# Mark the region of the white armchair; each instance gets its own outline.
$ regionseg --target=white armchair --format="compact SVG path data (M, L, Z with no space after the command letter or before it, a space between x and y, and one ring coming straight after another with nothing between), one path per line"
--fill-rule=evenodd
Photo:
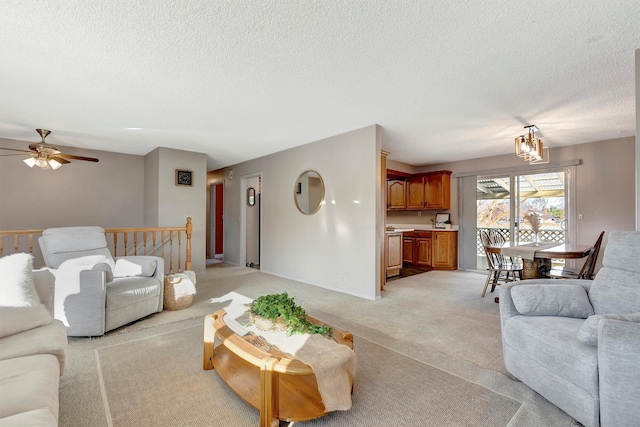
M104 230L100 227L88 226L84 227L67 227L46 229L38 240L46 265L56 278L55 285L55 317L65 324L68 336L99 336L106 332L140 319L163 309L164 272L164 259L153 256L128 256L113 258L107 246Z

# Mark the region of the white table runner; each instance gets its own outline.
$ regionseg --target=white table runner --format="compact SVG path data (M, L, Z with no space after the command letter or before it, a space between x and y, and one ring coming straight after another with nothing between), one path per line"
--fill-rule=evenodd
M551 248L558 245L557 243L542 243L538 244L531 243L501 248L500 254L512 257L520 256L521 258L533 261L535 257L535 253L538 251Z

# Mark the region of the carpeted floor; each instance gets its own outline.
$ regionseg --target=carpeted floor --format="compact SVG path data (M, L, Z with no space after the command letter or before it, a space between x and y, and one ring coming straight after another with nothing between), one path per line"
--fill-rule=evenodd
M91 399L78 402L75 411L64 411L61 417L61 425L107 425L126 426L256 426L259 421L259 413L241 400L221 381L214 371L202 371L202 321L194 319L123 335L116 335L100 340L85 341L74 346L74 351L84 352L87 357L95 356L96 365L87 364L83 375L88 389L99 389L104 410L100 406L95 390L90 393ZM354 343L358 360L358 368L353 397L353 408L348 411L338 411L316 420L294 423L300 426L387 426L391 425L422 426L492 426L507 425L522 404L450 374L412 359L356 335ZM90 381L97 376L100 381Z
M494 303L492 294L480 299L485 275L458 271L450 272L434 271L397 280L385 286L381 300L373 302L270 275L250 268L230 266L223 263L209 267L205 273L198 275L197 293L192 308L176 311L165 311L109 333L103 338L90 340L71 338L68 369L61 381L61 425L139 425L123 423L96 424L83 419L83 406L87 413L99 413L103 403L101 390L96 391L95 382L107 384L112 375L103 372L102 380L96 375L100 361L109 351L96 348L114 346L145 334L153 335L162 328L169 332L184 329L185 319L192 319L193 327L201 325L203 316L231 303L249 300L265 294L287 291L313 316L351 332L360 340L382 348L392 349L402 360L420 364L464 381L457 388L463 389L478 387L489 396L496 395L518 403L519 408L508 421L494 419L483 425L528 427L539 426L572 426L571 418L521 383L510 380L505 374L502 362L498 305ZM419 415L426 411L434 417L434 410L424 401L407 397L397 398L403 391L403 383L388 384L383 393L359 403L362 408L371 405L382 408L401 407L406 412ZM431 381L414 387L413 394L430 393L438 389ZM323 425L375 425L366 423L344 424L333 415L322 419ZM423 424L408 417L406 423L390 423L394 425L468 425L442 423L437 419L431 424ZM449 398L443 393L440 397L453 401L454 405L465 406L476 398L456 400ZM201 336L199 336L196 356L197 369L201 369ZM481 403L482 411L491 413L494 404L490 401ZM256 425L252 421L247 424L238 412L238 423L223 425ZM145 391L140 393L143 399L154 400L152 393ZM117 351L123 360L128 360L130 352ZM148 365L156 370L158 363L150 359Z

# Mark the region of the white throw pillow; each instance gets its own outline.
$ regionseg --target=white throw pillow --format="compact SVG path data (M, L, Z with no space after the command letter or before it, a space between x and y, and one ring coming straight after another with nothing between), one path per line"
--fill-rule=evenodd
M50 324L53 320L51 315L41 303L34 306L22 307L0 307L0 338L11 335L38 327Z
M25 253L17 253L0 258L0 306L5 307L31 307L40 304L39 298L33 282L32 272L33 268L33 255Z

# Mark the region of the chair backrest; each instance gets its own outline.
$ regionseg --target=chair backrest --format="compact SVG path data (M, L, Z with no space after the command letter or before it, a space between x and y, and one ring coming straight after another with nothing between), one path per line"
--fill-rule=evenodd
M605 231L602 231L599 236L590 253L580 271L578 275L578 279L593 279L593 277L597 260Z
M487 259L488 265L490 269L498 269L511 262L512 261L503 255L491 252L488 251L486 247L490 245L502 245L505 241L504 237L496 230L479 230L480 238L481 241L485 250L485 254Z
M623 314L640 312L640 261L640 231L612 231L609 235L608 243L604 251L603 266L596 275L589 291L589 298L596 314Z
M38 241L42 251L44 261L47 266L51 268L58 268L62 262L70 259L93 255L103 255L110 258L112 257L111 253L108 249L103 227L95 226L82 226L78 227L72 227L52 228L44 230Z

